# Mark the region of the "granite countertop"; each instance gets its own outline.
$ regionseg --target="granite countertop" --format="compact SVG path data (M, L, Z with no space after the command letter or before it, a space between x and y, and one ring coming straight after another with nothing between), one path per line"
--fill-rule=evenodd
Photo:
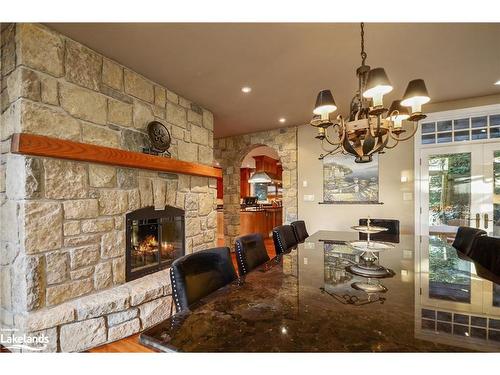
M162 351L205 352L422 352L467 351L477 347L489 351L500 351L500 312L490 310L486 316L491 328L498 324L498 338L495 330L491 330L490 338L481 340L471 336L475 327L454 324L454 334L444 334L437 329L436 322L429 317L429 311L450 310L450 303L446 296L431 300L432 291L426 291L421 295L415 286L429 280L429 273L415 272L415 265L425 267L429 265L429 248L440 247L451 255L452 249L446 243L413 236L401 236L391 249L380 253L379 263L393 270L395 276L379 280L388 290L384 293L367 293L353 288L352 283L356 281L367 282L365 278L351 274L344 269L347 263L359 260L359 254L342 241L358 239L354 232L318 232L295 250L279 259L272 260L242 279L215 292L191 308L190 312L179 314L141 334L141 342ZM466 307L469 314L485 317L484 306L477 307L472 303ZM447 274L463 275L464 266L452 262Z

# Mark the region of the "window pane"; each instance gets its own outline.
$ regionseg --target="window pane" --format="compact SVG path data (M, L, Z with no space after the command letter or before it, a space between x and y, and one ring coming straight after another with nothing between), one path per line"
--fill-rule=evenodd
M452 121L450 120L448 121L443 121L437 122L437 131L447 131L452 130Z
M466 119L462 119L454 120L454 129L457 130L464 129L468 129L469 127L469 120L468 118Z
M468 131L463 131L455 132L454 135L454 140L455 142L460 141L468 141L469 139L469 131L467 130Z
M451 246L447 245L434 237L429 238L429 297L434 299L455 301L465 303L470 303L471 295L471 263L458 258L457 253ZM469 328L466 325L461 327Z
M500 127L496 127L494 128L490 128L490 138L499 138L500 136Z
M486 139L487 138L487 134L486 129L479 129L475 130L472 130L472 137L471 135L472 140L482 139Z
M423 123L422 126L422 133L430 133L435 132L435 123Z
M437 136L437 143L442 143L451 142L452 140L452 133L450 132L446 133L438 133Z
M487 116L483 116L481 117L475 117L471 119L471 123L473 128L487 127Z
M429 161L429 226L440 226L444 225L455 226L469 226L468 219L470 212L471 166L471 153L460 153L458 154L449 154L433 156Z
M434 144L435 142L435 135L433 134L428 134L426 135L422 135L422 144Z
M496 114L498 115L494 115L490 116L490 126L500 125L500 114Z

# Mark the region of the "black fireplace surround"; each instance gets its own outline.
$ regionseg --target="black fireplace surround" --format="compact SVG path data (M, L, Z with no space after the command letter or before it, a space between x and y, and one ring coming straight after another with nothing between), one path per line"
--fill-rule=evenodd
M169 206L162 210L157 210L152 206L132 211L126 215L126 281L130 281L169 267L173 261L185 254L185 219L184 210Z

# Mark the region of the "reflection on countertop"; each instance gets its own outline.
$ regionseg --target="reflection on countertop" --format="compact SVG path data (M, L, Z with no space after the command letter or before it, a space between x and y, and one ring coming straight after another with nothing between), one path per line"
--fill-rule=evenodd
M379 281L385 287L382 292L368 293L353 287L354 283L370 280L346 271L346 265L359 262L360 253L345 242L359 239L357 233L320 231L310 237L295 250L285 255L277 262L273 260L258 270L249 273L242 282L223 288L204 300L189 313L176 315L171 319L145 332L141 337L142 342L162 350L193 351L229 351L292 352L296 351L335 352L387 351L391 352L478 351L500 351L500 289L490 281L477 275L473 264L459 258L451 246L436 237L401 235L399 243L394 243L394 248L379 253L377 263L394 271L394 276Z

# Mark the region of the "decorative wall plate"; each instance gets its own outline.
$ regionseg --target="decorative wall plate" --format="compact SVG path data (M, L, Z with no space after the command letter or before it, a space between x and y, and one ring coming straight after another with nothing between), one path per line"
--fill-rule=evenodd
M167 152L171 144L171 137L170 133L165 125L157 121L152 121L147 125L147 130L152 147L154 151L159 152Z

